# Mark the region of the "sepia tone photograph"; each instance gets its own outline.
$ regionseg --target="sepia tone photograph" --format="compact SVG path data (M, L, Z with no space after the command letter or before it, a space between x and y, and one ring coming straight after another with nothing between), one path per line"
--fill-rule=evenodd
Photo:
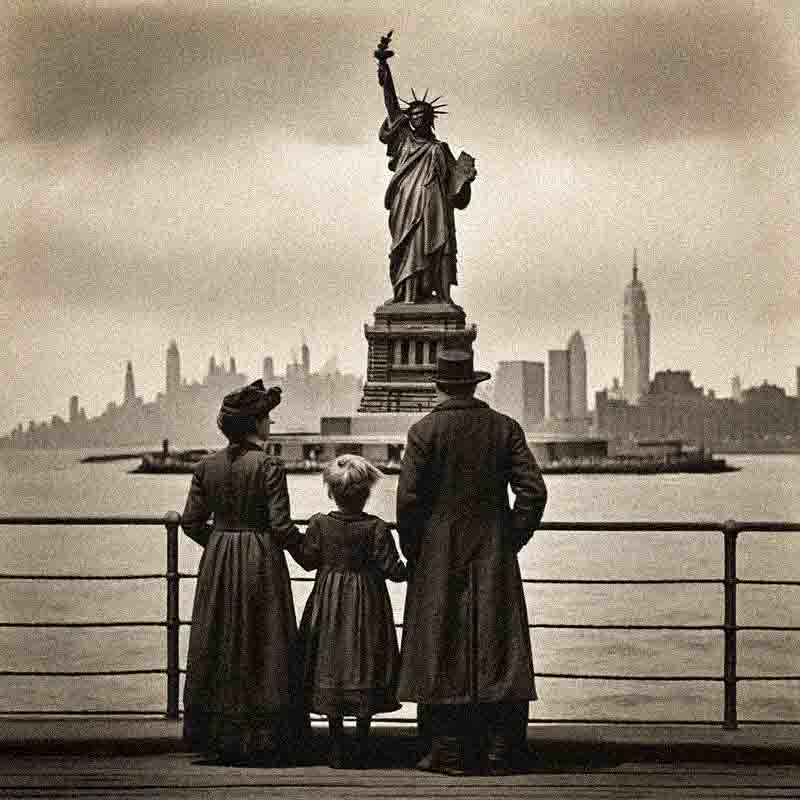
M10 0L0 12L1 243L0 248L0 543L0 792L7 797L302 797L779 797L800 793L800 274L800 9L786 0L536 0L532 2L392 4L383 0Z

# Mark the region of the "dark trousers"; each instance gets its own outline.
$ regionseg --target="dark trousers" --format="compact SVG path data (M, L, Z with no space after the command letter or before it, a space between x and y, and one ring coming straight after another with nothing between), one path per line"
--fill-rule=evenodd
M526 741L528 710L528 701L508 703L450 704L418 704L418 734L425 739L442 736L471 737L476 740L498 736L509 737L519 747Z

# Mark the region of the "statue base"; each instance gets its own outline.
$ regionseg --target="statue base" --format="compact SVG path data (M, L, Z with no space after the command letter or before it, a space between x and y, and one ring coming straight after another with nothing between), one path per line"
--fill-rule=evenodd
M467 326L465 313L461 307L454 304L434 302L410 303L388 301L374 311L374 325L365 325L364 329L368 344L367 378L358 413L398 413L415 414L429 411L436 404L436 389L433 379L435 375L438 352L442 349L471 349L478 331L474 324Z

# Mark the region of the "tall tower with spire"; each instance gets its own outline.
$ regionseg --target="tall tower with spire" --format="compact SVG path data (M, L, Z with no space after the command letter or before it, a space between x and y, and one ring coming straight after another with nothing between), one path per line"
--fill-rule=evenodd
M124 405L128 405L134 403L136 398L132 362L128 360L126 368L124 392Z
M623 319L623 398L630 403L637 404L642 396L648 392L649 386L650 358L650 315L647 307L646 294L638 275L637 252L634 247L632 280L625 289Z
M171 395L178 391L181 382L180 363L180 357L176 341L172 339L168 347L166 357L166 379L165 390L167 395Z

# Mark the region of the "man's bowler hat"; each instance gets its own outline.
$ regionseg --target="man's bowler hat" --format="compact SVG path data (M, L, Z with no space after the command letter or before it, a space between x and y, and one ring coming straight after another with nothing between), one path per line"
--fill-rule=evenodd
M437 372L433 379L437 385L446 385L463 386L475 384L487 380L491 377L490 373L483 371L475 371L473 367L473 352L464 350L443 350L438 354L437 363Z

